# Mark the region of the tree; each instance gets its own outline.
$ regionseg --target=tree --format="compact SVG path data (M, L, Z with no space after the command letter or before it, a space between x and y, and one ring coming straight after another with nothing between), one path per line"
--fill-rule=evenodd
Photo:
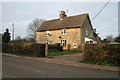
M36 40L36 34L37 36L36 31L45 20L36 18L37 19L33 20L30 24L29 22L28 29L28 33L30 37Z
M4 32L3 36L2 34L2 42L4 43L8 43L10 40L10 36L11 38L8 27L6 30L6 32Z
M115 38L115 42L116 42L120 43L120 35Z
M94 29L93 30L93 34L95 37L96 39L98 37L99 33L96 32L96 28Z
M103 43L109 43L114 42L114 39L112 35L109 35L108 37L107 35L105 39L103 39Z

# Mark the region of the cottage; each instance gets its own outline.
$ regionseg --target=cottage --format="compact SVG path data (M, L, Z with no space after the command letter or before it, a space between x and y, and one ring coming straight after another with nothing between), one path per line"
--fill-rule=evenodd
M79 15L71 16L67 16L65 13L65 11L61 11L60 13L60 17L61 18L57 19L46 21L37 29L37 43L46 43L51 44L60 43L64 50L65 49L77 49L81 48L83 43L89 43L87 42L91 43L95 42L95 38L93 34L93 30L92 26L88 13L83 14Z

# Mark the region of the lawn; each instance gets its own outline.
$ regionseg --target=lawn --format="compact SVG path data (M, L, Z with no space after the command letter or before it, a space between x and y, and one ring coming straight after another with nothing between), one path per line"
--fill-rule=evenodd
M48 56L59 56L67 54L77 54L81 52L71 51L61 51L63 52L59 51L48 51Z

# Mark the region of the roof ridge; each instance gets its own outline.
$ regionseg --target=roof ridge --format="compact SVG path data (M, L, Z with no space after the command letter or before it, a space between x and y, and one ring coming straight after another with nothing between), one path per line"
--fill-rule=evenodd
M66 18L78 16L83 15L88 15L88 13L83 13L85 14L82 14L71 16L66 17ZM55 20L59 20L59 17L58 19L54 19L46 21L44 22L54 21Z

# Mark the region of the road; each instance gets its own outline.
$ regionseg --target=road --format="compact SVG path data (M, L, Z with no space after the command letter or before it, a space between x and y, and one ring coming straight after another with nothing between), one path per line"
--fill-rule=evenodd
M62 65L56 64L46 63L35 60L30 60L21 58L6 56L2 56L2 68L3 72L2 73L3 78L118 78L118 72L109 71L101 70L93 69L89 68L75 67Z

